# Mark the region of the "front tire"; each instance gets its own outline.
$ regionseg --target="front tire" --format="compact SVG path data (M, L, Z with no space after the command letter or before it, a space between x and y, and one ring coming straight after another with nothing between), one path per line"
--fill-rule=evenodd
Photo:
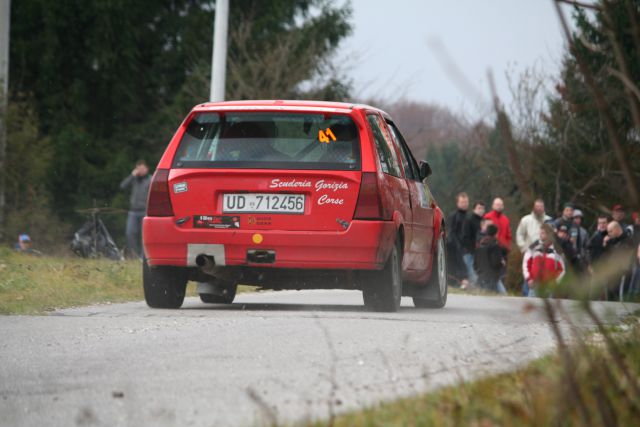
M401 249L399 241L396 241L391 253L382 271L367 271L365 276L366 281L363 285L363 297L365 306L372 311L385 312L397 312L400 306L402 293L401 260Z
M446 252L444 242L444 233L441 232L436 245L436 250L435 257L436 263L432 272L431 277L427 285L430 289L432 297L426 298L413 297L414 305L419 308L443 308L446 304L448 294L447 271Z
M181 307L184 300L188 278L183 269L178 267L162 266L150 267L145 258L143 261L143 284L145 301L150 308L161 308L176 309Z

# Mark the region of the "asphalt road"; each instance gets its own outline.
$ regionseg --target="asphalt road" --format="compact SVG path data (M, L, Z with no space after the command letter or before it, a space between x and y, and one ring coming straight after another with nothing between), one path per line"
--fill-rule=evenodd
M151 310L142 303L103 305L58 311L47 316L0 316L0 426L163 426L244 426L328 416L331 411L343 411L385 399L410 394L469 377L511 368L549 352L555 345L547 322L539 309L526 310L532 299L451 295L445 310L415 309L407 298L400 312L391 314L365 312L360 292L340 291L306 291L242 294L232 306L205 305L195 298L188 299L181 310ZM611 319L635 307L602 302L597 308ZM577 324L587 328L591 324L575 314Z

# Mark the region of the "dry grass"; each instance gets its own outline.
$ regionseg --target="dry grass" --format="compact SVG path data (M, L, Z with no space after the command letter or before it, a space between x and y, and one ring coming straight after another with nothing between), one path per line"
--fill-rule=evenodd
M39 257L16 253L7 249L0 249L0 314L37 314L61 308L103 303L113 303L131 301L139 301L144 298L143 294L140 262L134 261L117 262L103 259L94 260L90 259L51 257L45 256ZM187 289L187 295L195 296L195 287L190 284ZM254 288L241 286L237 292L245 292Z

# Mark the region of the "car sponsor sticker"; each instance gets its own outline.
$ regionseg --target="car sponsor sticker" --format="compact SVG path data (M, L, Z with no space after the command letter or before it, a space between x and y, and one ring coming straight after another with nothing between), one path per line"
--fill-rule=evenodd
M188 187L187 182L182 182L178 183L174 183L173 185L173 189L175 195L176 194L186 192L188 191Z
M311 188L311 181L307 180L297 180L295 179L283 180L276 178L271 181L269 188L275 189L277 188L290 189L307 188Z
M254 216L250 215L249 217L248 215L247 221L248 225L255 225L264 226L271 225L272 223L272 217L270 216Z
M335 197L331 197L325 194L324 194L317 199L317 204L320 205L344 205L344 199Z
M341 190L348 190L349 186L348 183L344 182L328 181L322 180L318 180L315 184L315 190L317 191L326 190L330 190L334 192Z
M240 228L240 220L238 216L222 216L200 215L196 215L194 218L194 228L202 228L225 229L235 229Z

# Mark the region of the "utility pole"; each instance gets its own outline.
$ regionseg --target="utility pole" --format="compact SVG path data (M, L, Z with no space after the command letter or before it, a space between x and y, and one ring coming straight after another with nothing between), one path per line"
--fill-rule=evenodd
M5 163L6 151L7 125L6 126L9 71L9 47L10 25L10 0L0 0L0 240L4 239L5 231L5 173L6 167Z
M212 66L211 73L210 101L216 102L225 100L226 67L227 49L228 17L229 11L229 0L216 0L215 7L215 16L213 36Z

